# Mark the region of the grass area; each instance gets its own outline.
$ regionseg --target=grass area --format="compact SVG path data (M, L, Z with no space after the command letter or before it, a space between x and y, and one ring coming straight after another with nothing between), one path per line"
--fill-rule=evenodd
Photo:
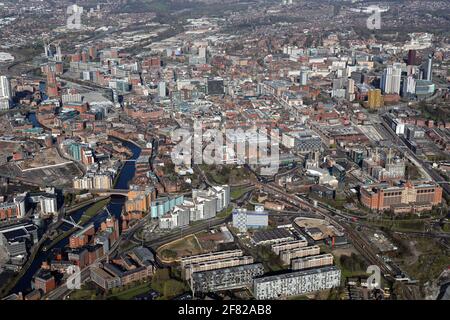
M248 187L235 187L237 188L232 188L231 191L230 195L232 200L234 200L238 199L244 195L248 190Z
M112 294L107 296L106 299L111 300L111 299L116 300L130 300L139 295L144 294L148 292L152 289L151 286L151 282L145 282L147 283L139 284L139 285L124 289L121 291L114 289Z
M230 184L241 183L243 180L250 179L250 172L243 167L227 165L219 166L202 164L200 167L205 173L208 177L208 179L217 184Z
M79 224L84 224L86 223L101 211L110 201L110 198L99 201L87 209L81 218L79 222Z
M371 221L370 223L371 225L380 227L385 228L389 230L404 232L412 231L413 232L419 232L424 231L426 222L422 219L412 219L410 220L383 220Z
M229 216L229 214L230 216L233 210L233 208L234 207L230 206L228 208L224 210L217 214L217 217L221 218L225 218Z
M450 266L450 254L448 251L433 240L422 238L410 238L408 239L415 242L415 246L419 254L418 260L413 264L404 263L405 254L408 255L410 254L402 252L400 256L401 260L400 262L403 269L412 277L418 280L423 284L428 281L436 279L442 272L442 271Z
M345 204L354 202L353 199L340 196L336 196L336 198L334 199L328 199L316 196L316 195L309 194L309 198L314 199L320 202L328 205L336 209L340 210L344 210L345 208Z
M442 228L444 232L450 232L450 223L446 223L442 226L444 227Z
M337 268L341 269L341 283L345 284L347 278L363 276L367 277L369 275L366 273L365 262L364 264L362 256L352 254L352 256L347 256L347 261L355 263L346 263L342 258L343 256L334 259L335 264Z
M183 256L201 254L203 251L194 235L191 235L172 242L157 249L157 255L169 263L174 261Z
M301 296L292 296L288 297L288 300L310 300L310 298L309 297L304 295L299 295Z
M261 261L263 264L266 270L273 272L284 270L285 268L283 264L278 255L277 255L272 251L271 250L269 246L257 246L253 255L254 256L255 254L258 258L257 260Z
M79 290L74 290L69 296L69 300L95 300L96 298L96 292L95 290L87 289L81 289Z

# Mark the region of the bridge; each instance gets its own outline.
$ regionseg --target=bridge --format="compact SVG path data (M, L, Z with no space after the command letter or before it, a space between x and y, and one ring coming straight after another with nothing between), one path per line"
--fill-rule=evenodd
M88 192L93 194L112 195L127 196L129 191L131 190L127 189L88 189ZM72 193L78 192L82 189L66 188L65 187L64 191Z
M72 218L71 216L70 219L71 220L64 219L64 218L60 220L71 225L74 227L82 230L83 228L83 227L76 223Z

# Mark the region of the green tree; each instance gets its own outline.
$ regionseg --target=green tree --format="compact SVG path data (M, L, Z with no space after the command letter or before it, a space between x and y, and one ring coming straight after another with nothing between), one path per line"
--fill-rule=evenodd
M185 286L182 282L172 279L170 279L164 283L164 288L163 292L164 296L168 299L172 298L185 292Z
M162 293L164 290L164 283L170 279L169 269L157 269L154 275L153 276L151 285L153 289L157 291Z

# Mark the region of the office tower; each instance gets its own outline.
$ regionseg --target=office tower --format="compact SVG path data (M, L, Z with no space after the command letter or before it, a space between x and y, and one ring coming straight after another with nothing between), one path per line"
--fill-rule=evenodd
M56 46L56 50L55 61L60 62L62 62L63 57L62 56L61 48L59 42Z
M409 50L408 53L408 57L407 61L408 65L417 65L417 54L416 50Z
M373 109L374 108L380 108L382 105L382 101L381 90L379 89L373 89L368 91L368 104L369 108Z
M47 195L49 196L41 197L40 200L40 204L42 213L47 214L57 213L57 201L56 196L52 195Z
M353 71L355 72L351 72L351 79L352 79L356 82L354 83L358 83L358 84L363 82L363 73L358 71Z
M199 57L202 58L206 58L207 52L207 48L203 46L198 49Z
M309 74L308 76L309 71L304 69L303 68L300 72L300 76L299 79L300 85L305 86L303 85L307 85L308 81Z
M12 93L10 84L9 79L5 76L0 76L0 110L6 110L10 108L11 104L12 97Z
M352 79L348 79L347 84L347 91L346 96L347 100L352 101L355 99L355 81Z
M348 79L347 84L347 90L348 94L354 94L355 92L355 81L352 79Z
M56 73L52 71L49 71L47 74L47 93L48 97L57 97L58 95L58 87L56 77Z
M161 81L158 86L158 91L159 89L158 93L160 98L162 98L166 97L166 83L163 81Z
M424 76L423 78L428 81L431 81L432 79L432 68L433 58L433 54L430 54L426 63L425 62L424 71Z
M403 88L402 90L403 96L406 96L415 94L416 86L416 79L412 76L408 76L403 79Z
M12 97L11 89L9 79L5 76L0 76L0 98L6 98L11 99Z
M381 81L381 88L385 94L398 94L400 93L401 77L401 68L398 66L388 66L384 71Z

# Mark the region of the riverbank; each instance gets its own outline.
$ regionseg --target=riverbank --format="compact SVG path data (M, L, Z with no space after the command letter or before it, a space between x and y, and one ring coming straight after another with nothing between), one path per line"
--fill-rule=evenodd
M85 213L83 214L78 223L81 227L85 225L93 218L102 211L103 208L107 206L107 205L110 201L110 200L109 196L108 198L100 201L96 203L87 209ZM70 236L75 232L79 229L77 229L73 228L68 231L64 232L54 239L53 240L50 244L50 245L44 247L44 251L48 251L49 250L59 242L65 238Z
M30 285L33 277L36 272L41 266L43 261L46 261L50 255L49 248L59 248L63 249L68 245L69 241L68 237L76 230L73 230L72 233L65 232L52 242L48 240L43 243L47 248L48 251L38 250L39 254L35 255L33 259L29 259L28 264L29 265L28 270L23 269L20 273L21 276L17 278L13 285L8 286L8 288L14 287L8 292L8 294L21 292L25 294L30 290ZM119 177L115 186L116 189L127 189L135 174L135 162L131 161L125 161L123 166L118 175ZM111 196L106 205L109 212L117 218L119 218L122 212L126 199L124 196ZM123 142L123 145L132 151L133 155L129 160L134 160L139 157L141 150L133 143L119 139L119 141ZM93 222L98 225L107 217L108 213L104 210L99 210L102 212L93 215L87 222ZM81 222L81 218L89 208L83 207L70 213L70 216L73 217L74 221L79 223ZM64 224L63 228L68 225ZM105 207L104 203L101 207Z
M2 298L8 294L17 284L20 280L26 273L31 266L38 252L40 252L42 247L47 239L46 235L37 243L35 248L32 252L29 258L25 264L21 269L18 274L13 277L10 282L5 285L0 291L0 298Z

